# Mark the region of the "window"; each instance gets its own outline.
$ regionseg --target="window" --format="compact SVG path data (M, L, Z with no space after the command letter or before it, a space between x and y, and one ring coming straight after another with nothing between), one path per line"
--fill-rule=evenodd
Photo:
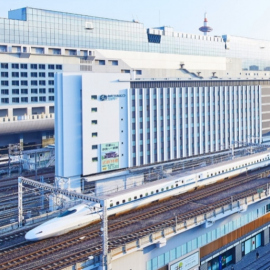
M1 92L2 95L8 95L9 94L9 90L7 89L2 89Z
M125 203L125 200L122 200L122 203Z
M8 86L9 84L9 82L7 81L1 81L1 86Z
M93 134L92 132L92 137L97 137L98 135L97 131L96 133L95 131Z
M5 104L9 103L9 98L1 98L1 103L7 103Z
M31 69L37 69L37 64L32 64L30 65Z
M56 69L58 70L62 70L62 65L56 65Z
M12 98L12 103L19 103L19 98Z
M54 96L49 96L49 101L54 101Z
M1 77L8 77L8 72L1 72Z
M126 70L125 69L121 70L121 73L130 73L130 70Z
M136 75L142 75L142 70L136 70Z
M12 85L15 86L19 86L19 81L12 81Z
M118 66L118 61L116 60L112 60L111 63L113 66Z
M135 201L137 198L137 196L134 196Z
M118 202L117 200L116 205L119 205L119 201Z
M31 85L33 86L37 86L37 81L31 81Z
M28 81L21 81L21 85L26 86L28 85Z
M93 100L97 100L97 95L91 95L91 99Z
M27 69L27 64L20 64L20 68L23 69Z
M31 93L33 94L37 94L38 93L37 89L31 89Z
M92 120L92 125L97 125L97 120Z
M97 60L98 65L105 65L105 60Z
M53 70L54 70L54 65L50 64L49 66L48 64L48 69Z
M54 77L54 73L50 72L48 73L48 77Z
M91 112L97 112L97 108L91 108Z
M28 102L28 97L22 97L21 100L21 102Z
M92 157L92 162L97 162L98 160L97 156L96 158L95 156L93 159Z
M46 89L44 88L40 88L39 91L40 94L45 94L46 93Z
M98 145L92 145L92 150L98 149Z
M49 88L49 93L54 93L54 88Z
M31 97L31 102L37 102L38 100L38 98L36 97Z
M41 101L45 102L46 101L46 97L44 96L40 96L39 99L39 101Z
M45 72L39 72L39 77L46 77L46 76Z
M17 94L15 95L19 94L19 89L12 89L12 94Z
M54 85L54 80L49 80L49 85Z
M43 69L44 71L45 67L45 64L39 64L39 69Z
M12 67L12 69L19 69L19 64L14 64L13 62Z
M1 68L4 69L8 69L8 63L1 63Z
M31 72L31 77L37 77L37 72Z
M19 72L12 72L12 77L19 77Z
M28 89L21 89L21 94L28 94Z
M21 77L28 77L28 76L27 72L21 72Z
M45 86L46 85L46 81L45 80L41 80L40 82L39 80L39 85L41 85Z

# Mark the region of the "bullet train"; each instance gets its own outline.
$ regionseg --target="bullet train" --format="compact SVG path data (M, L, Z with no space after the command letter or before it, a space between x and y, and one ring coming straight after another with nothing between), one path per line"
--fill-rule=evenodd
M264 167L270 165L270 151L263 152L223 162L203 168L200 168L189 172L177 173L172 173L169 177L136 187L114 193L108 195L100 196L99 198L107 201L107 214L109 216L134 209L150 203L154 201L160 200L186 192L197 187L208 185L218 181L230 178L246 172ZM40 225L26 233L25 239L31 241L36 241L64 234L68 232L85 226L93 222L101 219L102 212L99 204L95 203L84 203L71 208L64 212L59 216L48 221Z

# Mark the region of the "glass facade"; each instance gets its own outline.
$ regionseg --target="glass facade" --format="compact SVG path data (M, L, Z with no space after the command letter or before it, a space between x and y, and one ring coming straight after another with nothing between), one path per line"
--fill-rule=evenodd
M8 43L68 47L83 48L116 50L131 51L152 52L176 54L185 54L215 56L225 56L224 43L220 37L206 37L199 35L195 35L174 33L168 28L162 30L160 43L155 43L149 42L147 31L142 23L116 20L83 15L52 11L29 8L27 8L11 11L9 13L9 19L0 18L0 42ZM88 27L89 23L91 23L92 27Z
M178 246L165 253L161 254L158 256L146 262L146 270L156 270L162 267L170 262L211 242L257 219L257 218L267 213L265 207L261 207L243 215L243 216L237 218L232 221L225 223L223 223L213 230L209 231ZM208 263L208 270L221 269L226 267L234 262L233 248L226 252L215 258ZM243 243L242 250L243 256L261 245L261 232L255 236L249 239Z

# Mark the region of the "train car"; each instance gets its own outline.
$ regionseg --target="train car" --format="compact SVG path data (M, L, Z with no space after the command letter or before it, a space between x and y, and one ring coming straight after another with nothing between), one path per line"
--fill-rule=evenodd
M251 155L212 165L207 167L194 170L190 172L178 173L173 173L167 178L133 188L108 195L100 196L99 198L107 201L107 212L109 216L134 209L148 204L154 201L161 200L183 193L198 187L208 185L226 179L233 177L246 172L270 165L270 153L267 151L260 153ZM101 211L98 204L81 204L70 209L58 217L44 223L30 231L25 236L26 240L35 241L63 234L87 225L101 218Z

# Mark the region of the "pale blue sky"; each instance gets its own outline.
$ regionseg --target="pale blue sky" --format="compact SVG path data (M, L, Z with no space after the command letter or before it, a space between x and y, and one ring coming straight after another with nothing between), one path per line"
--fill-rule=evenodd
M212 35L219 35L226 34L256 38L266 39L270 40L270 0L154 0L58 0L0 0L1 7L0 12L0 17L7 17L8 10L15 9L27 6L39 8L55 10L95 16L127 20L135 19L143 23L145 27L172 26L176 31L188 33L199 33L198 29L203 23L204 12L207 11L208 15L209 25L214 29Z

